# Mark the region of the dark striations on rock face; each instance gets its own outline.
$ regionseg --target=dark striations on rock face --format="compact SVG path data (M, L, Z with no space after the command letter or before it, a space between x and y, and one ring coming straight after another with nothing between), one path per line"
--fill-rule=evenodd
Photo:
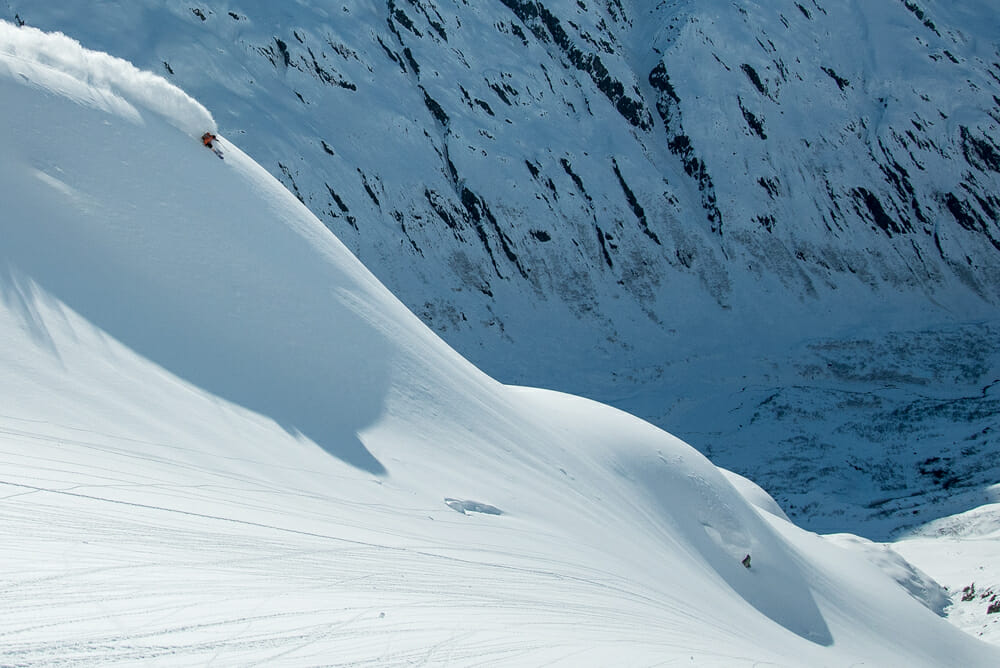
M541 2L532 2L521 0L500 0L523 22L531 29L533 34L545 41L550 38L572 65L578 70L587 74L599 90L613 104L615 108L628 123L640 129L648 131L652 128L652 118L637 90L631 96L623 83L612 76L599 55L584 49L570 37L559 18Z
M696 182L698 190L701 194L701 204L710 223L712 232L721 234L722 224L722 214L717 205L714 183L705 163L696 153L691 138L683 132L681 107L681 101L671 82L664 64L661 60L648 76L649 84L656 93L656 109L662 121L667 138L667 145L670 151L681 159L684 173Z

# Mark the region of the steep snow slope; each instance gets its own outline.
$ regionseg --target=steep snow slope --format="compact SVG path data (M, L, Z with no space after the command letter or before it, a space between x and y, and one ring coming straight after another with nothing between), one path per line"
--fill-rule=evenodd
M204 109L168 86L156 95L136 94L127 64L81 50L68 39L0 24L0 123L10 131L0 162L0 235L0 406L2 476L0 574L5 604L0 650L4 663L116 662L331 663L648 664L683 660L705 665L878 663L993 665L997 651L953 629L865 559L751 505L706 458L661 430L615 409L568 395L499 385L457 355L406 310L294 197L227 140L221 162L185 130L210 119ZM83 67L60 68L75 53Z
M938 498L941 480L959 479L978 500L982 476L995 479L997 444L989 435L976 460L934 478L932 457L957 459L966 441L997 421L963 416L996 414L991 398L979 393L996 379L998 269L1000 25L992 2L926 0L725 2L358 0L284 3L238 0L45 3L5 0L6 16L70 34L180 82L217 111L222 128L279 178L425 322L476 363L502 379L565 389L610 401L685 436L728 467L752 474L812 527L862 530L875 537L944 512L914 498ZM924 410L928 383L938 386L932 399L960 408L953 422L898 419ZM845 501L834 509L807 497L829 491ZM936 372L949 364L967 367L957 377ZM833 371L817 376L817 357ZM968 345L974 369L960 359ZM823 462L817 469L785 461Z

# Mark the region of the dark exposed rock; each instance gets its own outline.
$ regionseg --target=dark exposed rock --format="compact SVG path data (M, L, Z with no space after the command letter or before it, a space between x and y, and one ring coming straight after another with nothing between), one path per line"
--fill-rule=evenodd
M895 220L886 213L881 202L875 194L865 188L856 188L853 192L856 199L863 204L874 224L883 231L891 236L893 234L900 234L905 231L902 225Z
M643 209L631 188L627 184L622 174L619 166L616 160L612 159L613 170L625 195L627 202L635 215L644 234L652 240L658 245L662 245L656 234L650 230L644 209Z
M743 115L750 129L762 140L766 140L767 136L761 119L760 119L748 109L744 105L742 99L738 96L738 104Z
M980 170L984 169L1000 173L1000 149L988 138L976 138L967 126L960 126L960 135L963 154L967 162L974 167Z
M823 66L825 67L821 67L822 71L828 75L832 79L836 82L841 91L845 90L846 88L850 86L850 81L840 76L831 68Z
M752 66L746 63L742 63L741 69L757 90L767 98L769 95L767 88L757 72Z
M603 257L608 267L612 269L615 267L610 255L606 236L599 225L595 227L598 241L600 245Z
M424 90L423 91L424 101L425 105L432 115L441 125L446 126L449 124L449 117L440 104L435 100Z

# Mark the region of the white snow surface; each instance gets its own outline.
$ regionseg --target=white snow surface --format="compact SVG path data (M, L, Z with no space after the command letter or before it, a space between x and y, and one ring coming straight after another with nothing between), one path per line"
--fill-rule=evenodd
M46 33L28 26L17 27L0 21L0 42L3 46L4 64L7 75L16 74L37 85L49 87L82 103L127 117L133 122L141 124L142 115L134 107L140 107L158 114L175 126L193 136L199 136L206 131L217 131L216 123L206 108L183 91L159 76L139 69L130 63L105 53L85 49L79 42L60 33Z
M775 512L760 512L705 457L662 430L613 408L565 394L500 385L460 357L396 300L297 199L229 141L222 140L222 161L190 137L211 127L211 117L175 89L105 56L81 50L70 40L0 23L0 121L6 133L0 165L0 493L0 588L3 592L0 663L20 665L71 663L248 664L655 665L997 665L1000 652L953 627L913 598L865 556L795 527ZM766 495L732 477L757 505L768 507ZM464 507L500 512L455 512L444 499L467 501Z

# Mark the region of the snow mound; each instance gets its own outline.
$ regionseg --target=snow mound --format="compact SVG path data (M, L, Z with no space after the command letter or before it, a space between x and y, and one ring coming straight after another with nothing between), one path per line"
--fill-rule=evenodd
M720 468L719 470L725 477L740 493L747 501L759 509L785 520L790 521L785 512L768 492L752 481L734 472Z
M889 545L878 543L850 534L832 534L824 537L829 541L846 549L853 550L863 555L873 564L902 586L910 595L936 614L944 616L946 608L952 603L947 591L931 577L905 559Z
M544 414L558 424L580 425L571 438L578 448L602 464L600 468L615 472L602 486L606 489L620 488L631 514L676 545L687 560L710 569L747 603L788 630L819 645L830 645L834 641L803 572L784 544L716 467L687 444L620 410L582 398L550 391L520 390L530 401L525 412L544 407ZM742 562L749 555L749 567Z
M109 112L115 112L137 122L140 116L134 107L141 107L161 115L177 128L194 137L198 137L206 131L217 131L216 123L207 109L183 91L159 76L139 69L130 63L105 53L86 49L77 41L61 33L46 33L28 26L19 26L0 20L0 67L8 77L13 73L36 85L73 97L78 100Z

